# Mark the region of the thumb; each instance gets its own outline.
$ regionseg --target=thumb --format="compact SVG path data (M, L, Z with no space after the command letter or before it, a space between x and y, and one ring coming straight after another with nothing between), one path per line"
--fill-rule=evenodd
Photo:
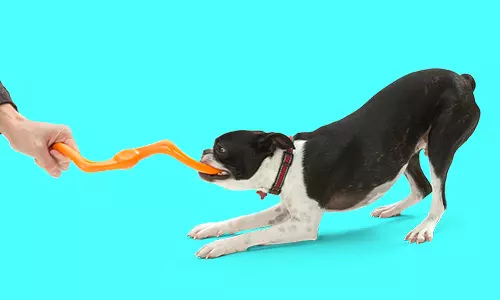
M60 125L59 128L59 133L56 138L55 137L54 143L59 142L61 142L65 144L76 151L79 152L79 150L71 131L70 128L64 125Z
M37 155L35 159L38 165L47 171L50 175L54 177L58 177L60 174L59 166L58 165L54 158L50 155L49 150L44 147L39 149Z

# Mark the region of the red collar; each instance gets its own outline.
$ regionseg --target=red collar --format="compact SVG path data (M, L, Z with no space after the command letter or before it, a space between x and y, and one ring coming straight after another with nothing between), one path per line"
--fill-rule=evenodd
M268 193L259 190L257 192L260 196L262 201L268 194L279 195L283 186L287 173L290 168L293 161L293 149L291 148L284 151L281 164L275 180L271 188Z

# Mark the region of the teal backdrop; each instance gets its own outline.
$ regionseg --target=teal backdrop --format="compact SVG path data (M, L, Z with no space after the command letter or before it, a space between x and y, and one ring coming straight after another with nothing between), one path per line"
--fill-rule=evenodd
M500 201L498 194L499 104L499 3L492 1L282 1L0 1L0 78L25 116L31 119L70 125L83 155L94 160L107 159L119 150L168 139L197 159L219 134L238 129L258 129L289 134L311 130L348 115L390 82L408 73L425 68L444 68L473 75L477 83L476 100L483 113L473 137L458 151L448 177L447 194L449 206L430 243L410 246L402 239L427 215L430 197L404 212L404 217L380 220L369 217L375 207L397 201L408 195L409 187L403 177L382 199L368 207L350 212L324 215L318 241L283 246L263 247L213 260L196 259L195 251L212 240L192 241L185 234L198 223L217 221L259 211L276 203L279 198L271 196L261 202L255 192L230 192L201 181L195 172L168 156L153 156L130 170L88 174L73 166L57 180L50 178L28 158L11 150L7 141L0 137L0 300L202 299L426 299L474 297L491 300L497 294L499 260L496 239ZM426 175L429 165L422 155Z

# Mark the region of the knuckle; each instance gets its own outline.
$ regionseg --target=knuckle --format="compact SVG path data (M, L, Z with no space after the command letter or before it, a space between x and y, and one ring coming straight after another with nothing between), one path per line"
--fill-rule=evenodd
M33 143L35 149L40 150L44 149L46 148L45 144L41 141L39 140L34 141L34 145Z
M67 125L61 125L62 130L68 133L71 133L71 130L69 126Z

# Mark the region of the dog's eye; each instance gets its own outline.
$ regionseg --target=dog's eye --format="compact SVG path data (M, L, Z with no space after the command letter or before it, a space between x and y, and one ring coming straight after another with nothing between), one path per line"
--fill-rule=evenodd
M223 147L219 145L217 145L216 148L217 152L221 153L225 153L226 151L227 150Z

